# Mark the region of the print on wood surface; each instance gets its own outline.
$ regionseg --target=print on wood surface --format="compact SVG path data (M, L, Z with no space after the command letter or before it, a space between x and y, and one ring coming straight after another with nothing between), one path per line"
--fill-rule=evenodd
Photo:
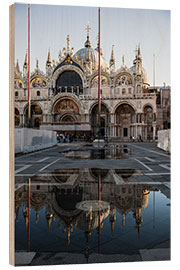
M170 112L170 10L148 10L109 8L14 4L10 9L10 157L10 264L18 266L76 264L170 260Z

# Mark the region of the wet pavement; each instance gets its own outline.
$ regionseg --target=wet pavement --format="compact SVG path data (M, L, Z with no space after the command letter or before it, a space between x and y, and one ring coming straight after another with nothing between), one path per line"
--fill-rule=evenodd
M16 157L15 176L15 235L16 265L36 265L107 262L154 260L170 260L170 156L156 147L155 143L128 143L126 144L109 144L101 148L80 144L69 144L59 145L47 150ZM30 255L30 258L20 263L20 254L26 258Z

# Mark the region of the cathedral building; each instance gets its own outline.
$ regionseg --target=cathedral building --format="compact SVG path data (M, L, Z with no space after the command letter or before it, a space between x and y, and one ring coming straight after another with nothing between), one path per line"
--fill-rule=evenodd
M70 45L70 39L67 35L67 47L63 48L63 52L59 51L58 61L52 60L49 49L46 64L46 72L40 71L38 59L36 59L36 67L31 74L30 79L31 113L31 127L36 128L51 130L61 133L67 133L75 135L90 135L94 136L97 134L98 108L98 44L96 49L92 48L89 35L89 28L87 28L87 39L83 48L74 53ZM153 89L148 82L146 72L142 64L142 56L139 44L132 67L125 66L124 55L122 58L122 64L120 68L116 70L116 62L114 54L114 46L112 46L111 57L108 64L105 59L101 48L101 111L100 118L102 134L106 137L114 139L129 140L133 138L141 140L155 139L157 135L157 130L163 129L165 124L167 129L170 121L170 90L167 91L167 103L163 110L162 101L162 97L163 89ZM22 72L20 69L18 59L15 65L14 80L15 102L15 127L27 127L28 123L28 58L26 53ZM164 110L169 110L164 114Z

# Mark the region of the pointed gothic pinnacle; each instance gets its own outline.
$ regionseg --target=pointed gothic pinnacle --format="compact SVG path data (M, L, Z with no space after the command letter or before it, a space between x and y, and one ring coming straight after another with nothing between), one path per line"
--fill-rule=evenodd
M40 68L39 67L39 61L37 57L36 58L36 69Z
M70 38L68 34L66 39L67 41L67 54L69 54L70 50Z
M111 60L112 58L114 60L115 59L114 54L114 45L112 45Z
M125 59L123 54L122 59L122 63L124 67L125 64Z
M49 48L48 53L47 63L52 63L50 54L50 50Z
M138 55L140 55L140 42L138 45Z
M16 67L16 72L20 73L19 62L17 58Z
M26 49L25 59L24 64L25 65L29 64L28 63L28 50Z

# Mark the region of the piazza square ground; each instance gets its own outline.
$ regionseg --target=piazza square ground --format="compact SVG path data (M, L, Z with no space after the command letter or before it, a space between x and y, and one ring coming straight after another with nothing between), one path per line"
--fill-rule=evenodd
M139 142L107 143L102 148L86 142L74 142L70 143L60 143L51 148L27 154L17 154L15 160L15 251L15 265L41 265L110 262L145 261L153 261L170 260L170 155L158 148L156 142ZM28 206L30 206L30 216L28 216Z

